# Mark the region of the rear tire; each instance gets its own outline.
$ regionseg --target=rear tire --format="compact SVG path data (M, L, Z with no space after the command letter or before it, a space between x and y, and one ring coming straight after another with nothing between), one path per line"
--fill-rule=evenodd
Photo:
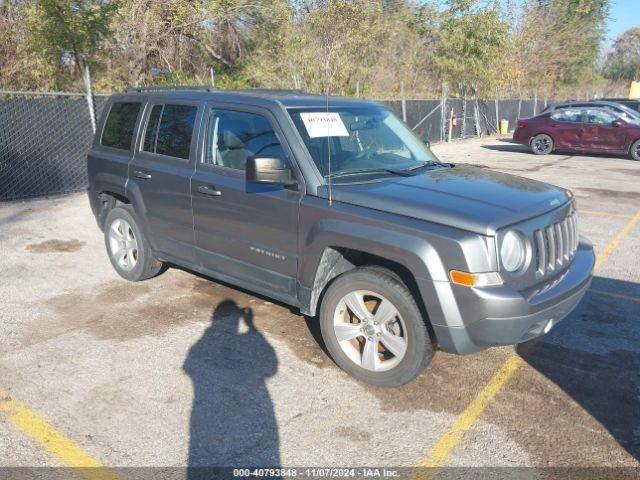
M130 281L141 281L154 277L163 271L163 263L154 258L148 242L139 226L135 213L130 205L123 205L111 209L106 217L104 225L104 236L107 252L113 267L120 276Z
M369 384L382 387L396 387L407 383L412 380L428 365L435 353L435 347L431 340L425 321L410 291L397 277L385 269L361 267L344 273L332 282L323 298L320 310L320 327L326 347L336 364L355 378Z
M533 153L537 155L544 155L548 154L552 152L554 148L554 144L553 140L549 135L545 134L539 134L534 136L530 143L530 146Z
M630 149L630 155L633 160L640 161L640 139L637 139L632 145Z

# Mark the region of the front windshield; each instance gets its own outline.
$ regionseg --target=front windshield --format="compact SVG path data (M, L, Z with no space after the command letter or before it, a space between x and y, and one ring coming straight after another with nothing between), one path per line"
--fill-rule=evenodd
M427 146L412 133L405 125L389 112L381 107L367 107L343 107L292 109L288 110L310 154L318 169L324 177L345 177L358 174L367 175L385 175L404 174L423 167L441 165Z

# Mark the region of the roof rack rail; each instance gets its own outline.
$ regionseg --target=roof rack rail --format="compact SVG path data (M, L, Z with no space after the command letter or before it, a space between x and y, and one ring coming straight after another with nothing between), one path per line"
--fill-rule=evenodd
M167 86L156 86L134 87L126 88L124 93L131 93L136 92L140 93L147 92L154 92L177 91L200 91L211 92L215 90L215 88L201 85L202 86L182 85L171 85Z

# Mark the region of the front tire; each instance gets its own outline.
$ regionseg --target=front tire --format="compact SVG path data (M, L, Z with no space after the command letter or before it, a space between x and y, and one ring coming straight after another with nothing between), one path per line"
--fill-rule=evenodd
M630 155L633 160L640 161L640 139L637 139L632 145L630 149Z
M549 135L545 134L537 134L531 141L530 146L533 153L537 155L544 155L548 154L552 152L554 148L554 144L553 140Z
M320 310L320 326L324 342L335 363L352 376L368 384L384 387L396 387L407 383L415 378L429 363L435 352L426 324L412 294L402 282L390 272L383 269L362 267L346 272L333 281L323 298Z
M112 265L120 276L130 281L142 281L158 275L163 270L163 263L154 258L148 242L139 226L133 209L128 205L123 205L110 210L105 220L104 236L107 252Z

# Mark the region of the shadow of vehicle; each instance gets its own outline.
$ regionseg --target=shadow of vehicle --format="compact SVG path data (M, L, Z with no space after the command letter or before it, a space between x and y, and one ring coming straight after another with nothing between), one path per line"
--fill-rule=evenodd
M523 359L564 391L602 425L636 460L640 460L640 325L639 319L640 284L599 277L594 277L591 288L578 308L547 335L538 340L517 346L517 352Z
M512 143L507 143L503 144L495 144L481 145L482 148L491 150L496 151L504 152L508 152L529 153L533 155L533 153L529 147L524 145Z
M273 406L265 381L277 372L277 359L274 350L264 337L254 326L252 309L240 308L232 300L224 300L215 309L211 318L211 323L202 336L190 349L183 367L193 382L194 394L190 423L190 438L188 468L188 479L216 478L219 474L211 467L278 467L280 463L278 430Z
M566 156L566 155L580 157L582 156L600 158L604 158L627 159L633 161L628 154L620 153L593 152L587 151L577 151L562 149L558 149L549 154L539 156L539 158L547 158L561 155ZM533 156L534 154L529 146L515 143L509 139L498 139L505 144L493 144L481 145L482 148L494 151L504 152L527 153Z

